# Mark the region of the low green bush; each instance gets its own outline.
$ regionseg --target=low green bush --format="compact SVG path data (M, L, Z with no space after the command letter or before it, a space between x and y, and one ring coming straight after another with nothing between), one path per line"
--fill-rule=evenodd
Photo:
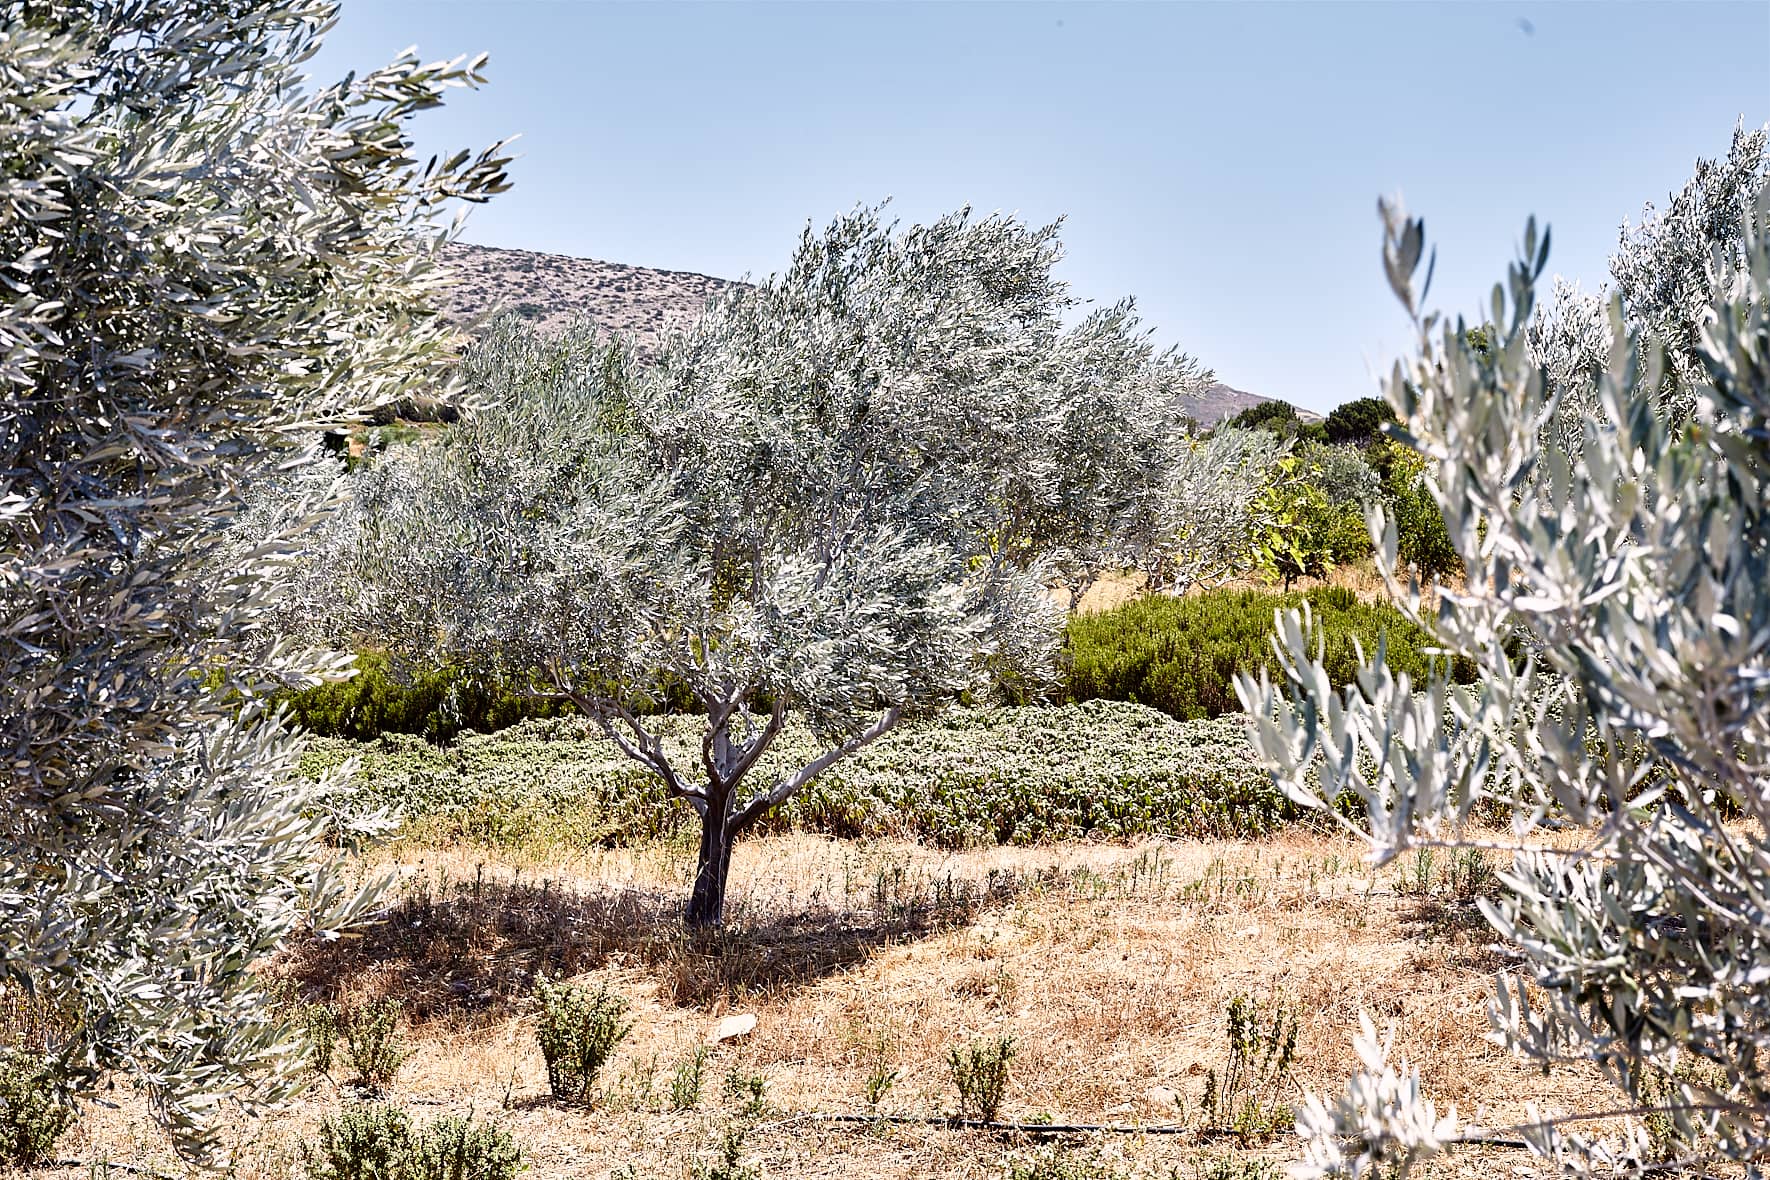
M55 1143L74 1121L75 1109L61 1085L54 1067L38 1056L16 1049L0 1048L0 1168L36 1166L51 1159Z
M451 667L423 669L404 676L385 653L369 650L357 653L357 674L348 680L323 684L313 688L281 694L297 723L316 735L368 740L386 733L416 734L437 742L451 741L463 730L492 733L529 718L571 715L577 711L569 702L537 698L511 685L490 681Z
M306 1175L313 1180L513 1180L522 1167L521 1151L509 1133L494 1124L474 1122L471 1118L444 1115L414 1130L407 1114L398 1107L382 1104L353 1104L321 1120L316 1141L302 1144L300 1152Z
M1317 587L1295 594L1223 590L1182 597L1151 597L1130 602L1113 610L1072 620L1068 629L1070 659L1065 696L1072 701L1109 700L1143 703L1179 719L1213 718L1240 710L1232 679L1237 671L1278 673L1270 644L1276 610L1308 604L1326 640L1324 665L1337 686L1350 682L1358 666L1353 640L1358 639L1367 653L1374 652L1379 635L1387 637L1386 661L1392 669L1422 680L1428 669L1428 636L1390 604L1364 602L1344 587ZM1473 666L1464 660L1451 668L1460 683L1473 679Z
M995 1122L1009 1081L1010 1061L1019 1053L1014 1037L1006 1035L997 1035L977 1040L963 1047L954 1047L949 1051L948 1062L959 1097L959 1118Z
M546 1064L551 1094L560 1101L589 1103L594 1097L594 1081L616 1046L628 1033L632 1026L622 1020L628 1005L623 997L604 986L594 988L542 979L537 982L536 995L540 1008L536 1034Z
M336 1027L345 1042L346 1053L361 1085L373 1092L380 1092L390 1086L399 1069L411 1054L404 1046L398 1028L402 1005L399 1000L388 997L345 1009L336 1016Z
M444 1115L425 1125L410 1140L404 1175L407 1180L512 1180L523 1168L521 1151L510 1134L494 1124L474 1122L470 1117Z
M1240 716L1182 722L1136 703L1093 701L1070 705L956 710L900 727L831 767L761 823L763 830L807 830L842 836L905 836L947 847L1029 843L1076 838L1124 839L1143 835L1232 836L1260 834L1294 818L1295 812L1251 761ZM391 806L404 812L406 833L420 839L528 849L602 847L692 835L695 816L580 717L530 721L496 735L465 734L451 747L439 748L410 735L388 735L369 744L322 738L310 742L304 766L315 775L355 754L360 761L351 804L368 811ZM790 724L750 774L757 785L802 766L824 750L807 731ZM653 720L666 751L680 768L698 766L702 722L693 716L665 716Z
M301 1143L300 1152L306 1174L314 1180L399 1180L403 1175L411 1137L410 1119L401 1108L383 1104L350 1104L336 1115L323 1117L317 1131L317 1141Z

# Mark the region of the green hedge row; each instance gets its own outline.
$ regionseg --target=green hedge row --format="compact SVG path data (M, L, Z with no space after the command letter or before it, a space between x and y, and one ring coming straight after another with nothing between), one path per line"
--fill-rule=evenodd
M1182 722L1136 704L1100 701L1074 705L955 710L931 720L906 724L834 766L764 821L764 830L801 829L843 836L897 835L950 847L1082 838L1127 838L1141 835L1224 836L1260 834L1294 818L1293 810L1251 762L1240 718ZM391 734L367 743L318 738L309 745L306 768L313 775L354 755L360 761L347 811L393 807L403 813L409 833L423 838L511 847L608 846L691 834L695 817L685 805L668 799L654 777L627 758L580 717L528 722L494 735L464 734L452 747L436 747L414 736ZM789 726L751 773L749 782L758 789L823 752L808 732ZM699 758L699 718L679 715L654 719L676 764L691 773Z
M1276 610L1308 604L1325 637L1324 665L1336 686L1352 681L1358 666L1353 642L1355 637L1368 653L1374 652L1379 634L1387 637L1386 663L1420 681L1428 671L1430 638L1389 603L1366 603L1344 587L1320 587L1292 594L1251 591L1219 591L1183 597L1160 597L1135 600L1108 612L1073 619L1067 630L1071 657L1065 693L1070 701L1112 700L1142 703L1180 719L1212 718L1241 710L1232 685L1236 671L1278 673L1270 644ZM1474 664L1465 660L1452 664L1453 677L1465 684L1474 678Z
M281 696L300 725L317 735L366 741L386 733L415 734L434 742L451 742L463 729L489 734L529 719L571 715L577 711L569 702L540 699L449 667L426 669L402 676L386 654L370 650L358 652L356 677Z
M1146 704L1181 720L1205 719L1240 710L1231 679L1237 670L1275 669L1269 643L1275 610L1309 602L1327 637L1326 666L1336 685L1348 682L1355 671L1354 635L1372 652L1379 634L1387 634L1389 666L1420 680L1427 670L1428 637L1387 603L1365 603L1344 587L1320 587L1293 594L1223 590L1177 598L1158 597L1133 601L1114 610L1073 620L1066 633L1070 659L1061 697L1066 701L1112 700ZM297 720L314 735L367 741L388 733L419 735L431 742L448 743L464 731L494 733L525 720L574 715L569 702L544 700L444 667L402 678L383 653L360 652L357 677L285 696ZM1452 668L1464 683L1473 676L1471 664Z

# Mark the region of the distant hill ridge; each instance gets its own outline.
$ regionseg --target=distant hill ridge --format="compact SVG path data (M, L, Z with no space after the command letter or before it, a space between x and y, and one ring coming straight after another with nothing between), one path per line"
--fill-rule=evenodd
M544 330L557 330L581 315L605 330L625 335L645 353L654 353L673 325L691 322L701 314L707 299L742 284L686 271L669 271L549 253L456 243L447 246L446 261L457 273L449 314L458 321L473 321L499 305ZM1218 383L1208 387L1200 401L1186 411L1202 425L1212 425L1246 408L1271 399ZM1318 417L1302 410L1300 416Z

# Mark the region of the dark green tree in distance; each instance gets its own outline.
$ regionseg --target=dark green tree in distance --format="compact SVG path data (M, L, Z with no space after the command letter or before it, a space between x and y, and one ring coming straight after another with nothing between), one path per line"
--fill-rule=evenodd
M1343 403L1328 414L1323 425L1328 441L1332 443L1367 446L1382 439L1384 424L1397 421L1393 412L1386 402L1377 397L1365 397Z

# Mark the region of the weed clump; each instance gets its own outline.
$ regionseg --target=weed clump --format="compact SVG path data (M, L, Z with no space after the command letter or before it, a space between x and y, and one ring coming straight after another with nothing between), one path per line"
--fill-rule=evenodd
M494 1124L474 1122L470 1117L443 1116L415 1130L405 1110L386 1104L357 1104L322 1119L315 1142L301 1145L301 1161L310 1180L513 1180L522 1166L521 1151L509 1133Z
M411 1139L404 1180L513 1180L522 1167L522 1152L509 1133L494 1124L474 1122L470 1117L444 1116L426 1126Z
M401 1108L384 1104L355 1104L347 1106L336 1115L323 1117L317 1132L317 1142L301 1144L300 1151L303 1164L311 1180L393 1180L401 1175L411 1135L410 1120Z
M1009 1063L1019 1050L1016 1043L1010 1035L997 1035L977 1040L966 1046L951 1048L948 1059L954 1081L959 1093L961 1118L973 1118L987 1122L995 1122L1009 1079Z
M43 1163L52 1158L54 1144L74 1121L75 1109L60 1084L55 1068L40 1057L17 1050L0 1049L0 1165L28 1167Z
M671 1084L671 1096L672 1110L685 1111L698 1108L701 1098L704 1069L707 1057L706 1046L697 1046L693 1053L676 1067Z
M329 1004L317 1003L308 1005L302 1011L299 1019L303 1034L309 1048L309 1062L315 1073L329 1075L334 1059L339 1032L337 1009Z
M345 1043L348 1058L362 1085L372 1093L380 1093L390 1086L399 1069L410 1056L397 1030L403 1005L394 998L384 998L363 1005L343 1010L336 1017L337 1028Z
M1201 1106L1206 1134L1232 1135L1246 1143L1268 1141L1291 1120L1289 1104L1281 1097L1294 1061L1298 1027L1296 1009L1281 999L1263 1004L1244 995L1231 999L1227 1009L1227 1056L1223 1068L1209 1070Z
M547 1069L550 1090L555 1099L568 1102L591 1102L595 1079L619 1043L629 1034L632 1024L622 1022L628 1001L606 986L591 988L542 979L535 990L541 1007L537 1036Z

